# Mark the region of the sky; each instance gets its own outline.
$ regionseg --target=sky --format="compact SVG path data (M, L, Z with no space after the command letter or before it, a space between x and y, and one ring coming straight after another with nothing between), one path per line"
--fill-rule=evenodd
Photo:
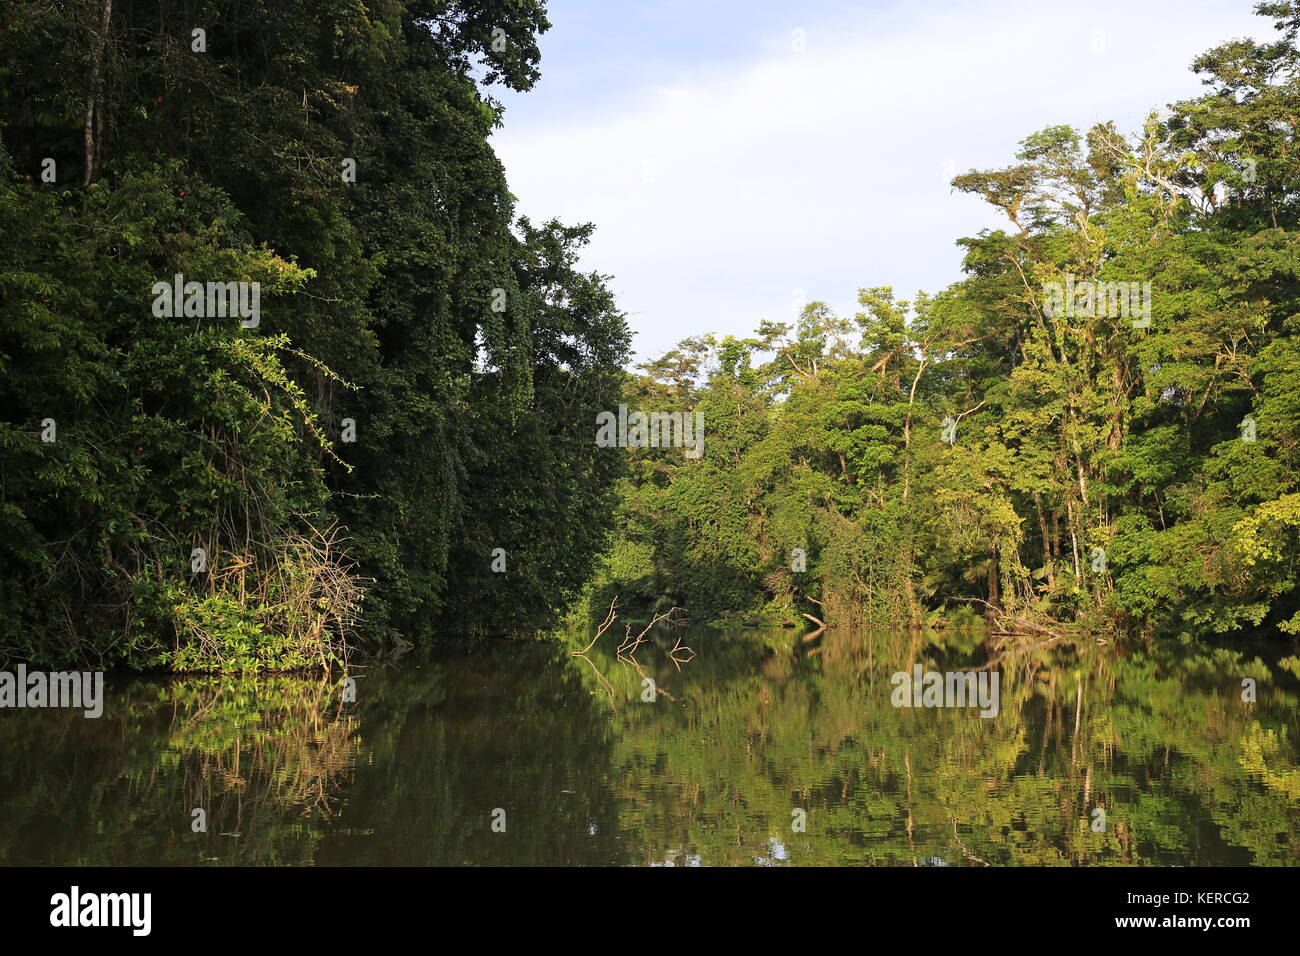
M635 362L660 355L685 337L706 333L749 336L763 319L792 322L804 302L818 300L851 317L860 288L889 285L904 299L921 289L934 293L962 277L959 238L1002 226L996 210L949 187L954 174L1009 165L1022 138L1051 124L1087 127L1111 119L1126 133L1138 131L1147 112L1202 92L1189 66L1196 55L1233 37L1271 37L1271 23L1251 13L1252 0L901 0L863 3L754 0L550 0L538 84L529 92L491 91L506 107L503 127L492 135L521 215L596 225L580 267L613 277L609 281L634 333Z

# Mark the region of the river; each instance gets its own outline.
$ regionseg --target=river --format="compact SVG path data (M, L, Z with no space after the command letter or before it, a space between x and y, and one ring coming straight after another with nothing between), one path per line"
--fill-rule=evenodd
M1296 865L1300 860L1300 669L1292 648L1220 650L1188 644L1119 653L1111 644L995 639L978 632L720 632L664 631L623 657L609 633L585 656L572 656L587 640L577 636L541 641L442 642L430 649L358 663L353 702L340 677L146 678L109 674L102 718L67 710L0 711L0 863L8 865L900 865ZM911 673L997 674L997 716L969 706L897 706L895 674Z

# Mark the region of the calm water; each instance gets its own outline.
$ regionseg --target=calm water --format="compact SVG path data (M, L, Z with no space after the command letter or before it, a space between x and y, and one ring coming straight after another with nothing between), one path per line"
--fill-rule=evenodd
M537 864L717 865L1294 864L1300 861L1300 765L1296 666L1241 652L1172 650L1118 657L1111 647L994 647L975 633L827 632L811 641L789 632L673 632L619 660L611 633L586 658L569 656L581 644L488 642L408 655L358 670L356 703L344 703L339 679L109 679L109 701L98 721L65 711L0 711L0 864L214 865ZM894 708L890 676L918 664L940 671L994 666L1000 675L1000 713L987 720L970 708ZM678 664L668 654L679 635L696 655ZM1242 677L1258 681L1258 703L1241 701ZM192 832L192 809L206 809L207 833ZM504 833L492 829L497 810L504 811Z

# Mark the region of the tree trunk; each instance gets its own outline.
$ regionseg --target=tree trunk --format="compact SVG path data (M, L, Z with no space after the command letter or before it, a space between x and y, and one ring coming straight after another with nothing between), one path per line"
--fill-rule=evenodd
M104 130L102 92L102 78L103 56L111 20L112 0L99 0L98 27L92 38L90 63L91 73L86 99L84 134L84 184L89 185L95 178L98 168Z
M1047 581L1049 589L1055 589L1054 563L1049 531L1042 507L1040 495L1035 494L1034 499L1042 538L1043 558Z

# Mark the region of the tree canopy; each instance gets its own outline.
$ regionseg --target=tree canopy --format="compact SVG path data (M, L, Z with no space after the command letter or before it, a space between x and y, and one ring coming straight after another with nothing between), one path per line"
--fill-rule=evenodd
M445 628L490 631L546 626L585 581L613 520L613 483L623 462L592 447L587 421L616 400L630 335L602 279L574 266L590 227L520 221L489 137L503 119L494 84L526 91L538 77L537 35L550 25L536 0L221 3L15 2L6 6L0 44L0 223L9 249L0 277L0 623L6 653L52 662L86 659L142 667L253 669L335 661L358 622L374 638ZM256 327L224 316L155 315L153 285L177 276L203 283L259 283L261 311ZM512 600L491 597L494 550L503 548Z
M952 186L996 207L1007 224L962 240L965 277L940 292L901 299L891 287L864 288L851 319L815 301L792 323L764 321L751 338L696 336L628 378L629 406L700 408L709 426L703 462L652 449L636 450L627 482L620 543L601 574L596 610L619 592L651 605L681 604L703 620L788 620L808 616L830 624L954 622L978 613L1003 626L1051 631L1065 623L1120 632L1218 634L1258 628L1300 632L1300 457L1300 161L1293 142L1300 109L1300 4L1261 3L1281 34L1275 42L1231 41L1196 59L1206 93L1152 117L1131 137L1105 122L1085 132L1054 125L1026 137L1009 166L957 175Z

